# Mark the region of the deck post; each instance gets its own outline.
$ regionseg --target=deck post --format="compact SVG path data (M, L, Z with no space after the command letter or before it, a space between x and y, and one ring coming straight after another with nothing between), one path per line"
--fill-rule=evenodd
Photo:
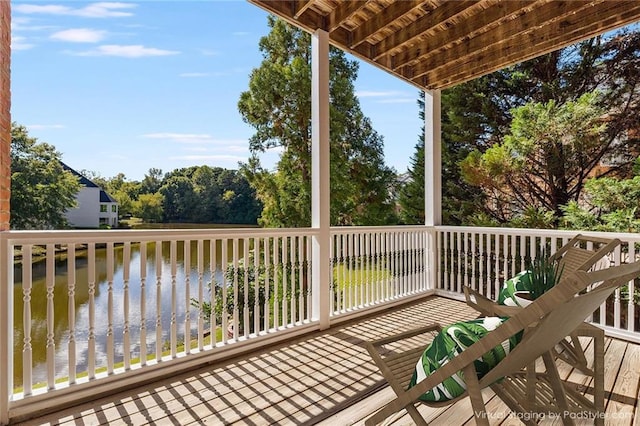
M425 259L428 269L426 289L435 289L438 277L438 259L437 234L433 227L442 224L442 190L441 173L442 167L441 162L442 158L441 149L441 90L427 90L425 94L424 113L425 125L425 223L428 234L428 248Z
M12 366L13 356L13 282L12 277L13 271L12 254L7 243L5 231L9 230L11 170L10 165L11 130L11 117L10 110L11 96L10 92L11 24L10 1L0 1L0 366L0 424L9 424L9 402L13 389L13 370Z
M312 239L312 306L311 319L320 322L320 329L329 328L330 302L330 159L329 136L330 129L329 120L329 41L328 32L318 29L312 36L312 136L311 152L312 172L312 201L311 205L312 227L314 231Z

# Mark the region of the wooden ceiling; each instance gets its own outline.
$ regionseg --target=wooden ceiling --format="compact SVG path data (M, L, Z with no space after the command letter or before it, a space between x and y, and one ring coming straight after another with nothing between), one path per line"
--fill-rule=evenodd
M322 29L328 32L331 44L379 67L423 89L439 89L446 88L631 23L640 20L640 0L579 0L561 1L539 0L388 0L248 0L252 3L310 32Z

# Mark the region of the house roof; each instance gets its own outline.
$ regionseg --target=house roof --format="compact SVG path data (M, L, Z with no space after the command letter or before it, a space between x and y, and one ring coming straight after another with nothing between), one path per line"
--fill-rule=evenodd
M60 162L60 163L65 171L69 171L70 172L79 179L79 183L84 186L87 187L99 188L99 186L69 166L64 163L65 162Z
M79 178L79 183L83 186L91 188L96 188L100 189L100 193L99 197L101 203L116 203L118 202L105 191L96 184L63 162L60 162L64 170L71 172L75 176Z
M330 43L422 89L443 89L523 61L640 20L640 0L573 0L569 1L525 0L369 0L365 1L321 0L248 0L252 3L312 33L319 29L329 32Z

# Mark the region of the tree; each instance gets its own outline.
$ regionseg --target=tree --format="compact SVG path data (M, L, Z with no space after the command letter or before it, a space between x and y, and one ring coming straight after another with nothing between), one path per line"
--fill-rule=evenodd
M579 201L586 180L595 166L594 161L600 157L607 126L603 120L604 112L599 105L598 93L594 92L583 95L577 101L569 101L559 105L553 100L543 103L531 102L513 110L513 119L510 132L502 140L482 153L475 151L462 162L463 177L468 182L483 189L487 199L486 209L490 211L492 216L502 222L510 221L532 207L539 210L552 212L559 219L562 215L562 207L571 201Z
M311 93L310 40L309 35L273 17L269 17L270 33L261 39L259 47L265 57L259 68L253 70L250 77L249 90L241 94L238 106L244 120L255 128L256 132L250 139L251 158L243 165L242 170L264 207L260 221L263 225L277 227L301 227L310 225L311 196L310 192L311 172L310 140L311 132ZM394 207L389 195L389 188L395 178L393 170L383 165L383 142L361 110L352 86L357 74L357 62L347 60L344 52L331 48L330 52L331 146L331 223L340 225L355 224L367 224L371 225L395 223ZM280 146L282 152L275 172L266 171L260 164L258 153Z
M601 150L591 152L591 157L584 161L593 167L586 174L605 173L610 176L629 177L634 158L632 154L640 151L640 141L637 130L640 126L639 80L640 76L640 32L625 30L594 38L442 91L443 159L443 223L494 224L508 223L521 225L541 223L557 224L559 211L530 206L516 215L497 214L482 188L471 186L463 179L459 164L467 155L480 156L493 146L502 142L511 129L512 111L526 104L547 105L551 100L559 107L569 102L575 102L587 93L600 92L595 106L606 113L607 128L600 138ZM615 158L615 164L605 170L597 170L600 159ZM454 214L453 221L446 220L448 214ZM533 198L541 194L528 194ZM558 164L555 160L548 164Z
M134 214L146 222L162 222L163 218L163 196L159 193L155 193L153 194L141 194L136 202L134 202Z
M457 87L442 92L442 143L441 147L442 157L442 223L448 225L461 225L476 209L475 205L482 204L482 193L461 179L459 164L472 149L467 141L482 128L488 128L487 124L482 122L480 115L470 113L469 108L482 107L476 98ZM401 187L399 196L400 214L404 224L423 224L425 219L425 201L424 194L425 172L425 160L424 155L425 131L423 127L408 170L409 178L406 184ZM490 79L484 76L481 81L475 81L462 86L476 86L476 90L487 85ZM424 92L420 92L418 102L420 119L424 120Z
M572 201L563 207L562 227L573 229L581 229L611 232L640 232L640 157L635 161L634 176L626 179L620 179L609 177L595 178L585 182L584 195L580 203Z
M76 195L81 188L77 178L71 173L64 170L60 162L60 153L51 145L39 142L34 138L29 137L26 128L12 122L11 135L11 196L10 203L11 227L15 229L59 229L67 226L65 215L66 211L76 206Z
M150 168L148 172L144 177L140 185L140 194L148 193L152 194L158 192L158 191L162 185L163 173L161 169L157 168Z

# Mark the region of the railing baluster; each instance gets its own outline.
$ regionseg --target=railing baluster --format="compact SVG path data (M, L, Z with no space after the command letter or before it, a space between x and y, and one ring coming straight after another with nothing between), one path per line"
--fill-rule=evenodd
M260 238L256 236L253 240L254 256L253 254L254 288L254 303L253 307L254 315L254 323L253 321L254 332L257 336L260 332L260 313L261 307L259 302L260 290L260 268L261 270L260 263L261 259L260 252Z
M156 331L156 336L155 349L156 361L159 362L162 360L163 341L162 314L162 265L163 267L162 258L162 241L155 241L155 262L156 284L156 319L155 323Z
M147 363L147 328L146 324L147 320L146 315L146 288L147 266L147 241L140 241L140 258L139 262L140 274L140 322L139 326L140 336L140 360L141 366L145 366Z
M131 242L125 242L123 249L123 331L123 361L125 370L129 370L131 367L131 346L130 323L130 274L131 252Z
M247 337L250 333L249 302L249 269L250 265L249 254L249 241L246 237L243 240L243 295L243 336Z
M55 349L54 300L55 278L55 246L52 244L47 244L46 249L47 258L46 263L46 283L47 325L46 350L47 366L47 379L48 389L55 389Z
M191 301L191 281L190 277L191 273L191 240L185 240L183 250L184 256L183 265L183 269L185 277L184 280L185 302L184 335L184 353L188 355L191 351L191 315L190 311Z
M198 322L197 327L197 342L199 351L204 351L204 325L205 321L204 308L203 304L205 300L204 297L204 240L198 238L197 243L197 263L198 285L198 305L197 318ZM211 309L215 309L214 305L210 305Z
M211 348L215 347L217 343L217 321L216 314L217 284L217 251L217 245L219 240L212 238L210 241L210 288L209 303L210 311L209 322L210 328L209 332ZM224 307L221 316L225 317ZM226 302L223 297L223 307ZM224 268L223 270L223 282L224 280ZM224 337L224 327L222 333ZM222 244L226 244L224 241Z
M295 243L297 236L291 236L289 241L290 247L289 246L290 258L290 282L291 286L290 297L289 304L290 302L290 319L289 324L296 324L296 296L298 285L298 281L296 278L296 272L297 268Z
M279 302L279 267L280 269L279 260L279 243L280 237L273 237L273 264L274 279L273 316L274 314L273 327L277 330L279 327L279 315L280 311Z
M22 247L22 273L23 313L23 322L22 326L24 335L23 340L23 391L25 395L31 395L32 391L32 370L33 366L32 359L32 339L31 335L32 319L31 311L32 289L32 244L24 244Z
M304 313L305 309L305 293L304 266L304 236L297 236L298 256L298 289L299 293L298 300L298 314L299 322L301 323L304 321L305 317Z
M270 261L270 237L265 237L263 240L264 260L265 276L265 289L264 312L264 329L267 333L271 328L270 322L271 318L270 304L269 302L271 295L271 285L270 274L271 270Z
M88 379L95 379L96 338L95 335L95 287L96 283L95 262L95 243L88 243L88 284L89 306L89 322L88 345Z
M239 337L239 327L240 323L239 318L239 303L240 305L239 296L238 280L239 270L239 241L236 237L232 241L233 246L232 247L233 257L232 261L233 267L233 315L232 319L233 335L233 339L237 341Z
M228 239L224 238L222 241L221 252L221 258L222 280L221 284L222 296L222 311L221 315L222 329L222 341L225 345L228 341L229 323L228 303L227 272L229 269L228 254Z
M68 364L69 384L76 384L76 318L75 305L76 283L76 256L75 243L71 243L67 245L67 280L68 302L68 324L69 328L68 353ZM31 259L29 259L29 271L31 271ZM29 366L29 372L32 369ZM24 364L30 366L30 364Z
M170 240L170 258L171 292L171 306L170 329L170 352L171 358L175 358L177 355L177 285L177 240Z
M628 283L628 287L627 314L627 330L631 332L635 331L635 280L633 279ZM634 242L628 241L628 247L629 259L627 259L627 263L631 263L635 261L637 256Z
M306 289L306 301L307 309L305 317L305 320L309 320L311 318L312 304L312 267L311 263L312 251L311 244L311 240L308 236L304 238L305 242L306 252L306 280L305 280L307 288Z
M282 326L287 326L289 322L289 318L288 314L289 310L288 300L289 296L288 281L289 275L287 271L290 259L288 253L288 237L283 237L282 242L282 278L283 282L282 289L282 303L281 307L282 311Z
M106 245L106 251L107 263L106 267L107 279L107 296L108 300L107 307L107 326L106 330L107 342L107 372L109 375L113 374L115 345L114 338L114 317L113 313L114 309L113 292L114 279L113 275L114 267L114 246L113 242L108 242Z

